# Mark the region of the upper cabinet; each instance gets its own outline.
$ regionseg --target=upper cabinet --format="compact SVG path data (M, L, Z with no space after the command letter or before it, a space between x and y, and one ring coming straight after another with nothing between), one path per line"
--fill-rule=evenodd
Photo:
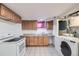
M22 22L22 26L23 30L36 30L37 29L36 24L37 21L35 20L23 20Z
M46 26L48 30L52 30L53 28L53 21L47 21L46 24L48 26Z
M70 21L69 24L70 22L70 27L78 27L79 25L79 16L73 16L75 17L70 17Z
M10 9L4 5L2 4L0 4L0 17L6 19L4 20L9 21L17 23L21 23L21 17L14 12Z

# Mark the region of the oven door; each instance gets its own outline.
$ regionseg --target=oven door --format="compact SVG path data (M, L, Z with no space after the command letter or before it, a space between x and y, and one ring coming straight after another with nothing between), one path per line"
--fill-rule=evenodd
M22 40L18 42L17 45L17 55L20 56L24 56L25 54L25 38L22 38L24 39L20 39Z

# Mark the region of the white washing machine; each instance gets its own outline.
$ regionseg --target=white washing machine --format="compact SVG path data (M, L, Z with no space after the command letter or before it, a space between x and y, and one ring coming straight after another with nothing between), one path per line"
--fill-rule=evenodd
M78 38L76 39L77 38L67 37L55 37L55 47L58 52L61 56L78 56L79 54L79 39Z

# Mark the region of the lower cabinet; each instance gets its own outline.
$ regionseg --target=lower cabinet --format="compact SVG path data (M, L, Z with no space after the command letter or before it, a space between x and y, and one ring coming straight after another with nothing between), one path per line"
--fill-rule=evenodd
M26 42L25 40L26 44L26 45L30 45L30 37L28 36L26 36Z
M44 45L48 45L48 37L46 35L43 40L44 40Z
M44 46L48 45L48 37L46 36L26 36L26 45L29 46Z
M43 36L39 36L38 39L38 45L44 45L44 40Z
M34 37L34 45L38 45L38 40L39 42L38 38L39 37Z

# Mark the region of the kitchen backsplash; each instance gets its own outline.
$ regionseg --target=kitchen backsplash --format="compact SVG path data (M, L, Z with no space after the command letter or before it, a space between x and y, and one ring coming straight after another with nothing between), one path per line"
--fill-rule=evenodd
M48 31L44 30L46 31L40 30L23 30L23 34L36 34L47 33L53 35L53 31L51 30L46 30Z

